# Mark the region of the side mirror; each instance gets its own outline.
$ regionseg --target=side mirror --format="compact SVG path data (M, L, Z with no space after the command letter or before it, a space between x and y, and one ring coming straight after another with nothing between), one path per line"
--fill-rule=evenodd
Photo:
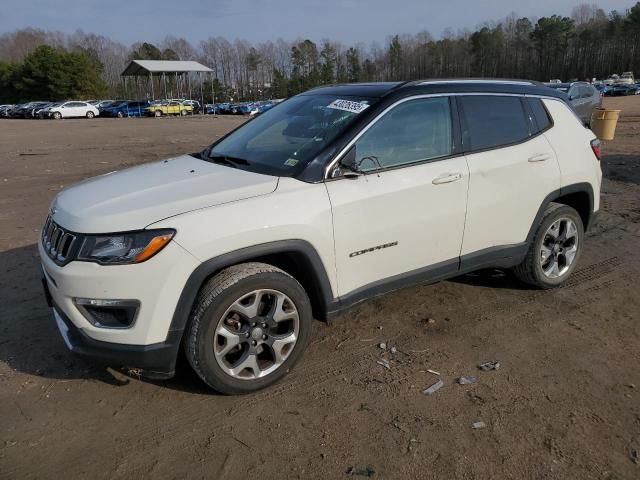
M333 169L330 177L335 178L341 176L347 178L354 179L363 175L356 160L356 147L354 144Z

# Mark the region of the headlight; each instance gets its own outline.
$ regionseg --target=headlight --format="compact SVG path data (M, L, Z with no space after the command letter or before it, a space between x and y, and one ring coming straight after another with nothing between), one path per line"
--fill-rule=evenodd
M105 235L89 235L85 236L77 256L77 260L92 261L107 265L141 263L152 257L164 248L175 235L175 230L147 230L143 231Z

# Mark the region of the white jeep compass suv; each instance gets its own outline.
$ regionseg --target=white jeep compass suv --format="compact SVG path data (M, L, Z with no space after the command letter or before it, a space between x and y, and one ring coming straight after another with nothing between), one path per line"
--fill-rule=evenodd
M312 318L327 319L353 304L405 286L445 279L485 267L512 268L520 279L540 289L563 285L577 265L587 228L598 209L601 178L598 141L575 115L563 94L530 81L454 80L341 85L320 88L295 96L239 127L200 153L177 157L97 177L66 189L54 199L39 242L46 292L61 334L71 351L113 366L136 368L151 378L172 377L181 344L191 366L206 384L227 395L251 392L277 381L299 360L309 339Z

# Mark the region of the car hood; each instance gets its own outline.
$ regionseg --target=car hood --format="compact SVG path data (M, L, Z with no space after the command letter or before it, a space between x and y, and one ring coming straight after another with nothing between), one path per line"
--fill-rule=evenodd
M166 218L199 209L272 193L277 187L278 177L259 174L207 162L188 155L173 158L99 176L69 187L60 193L53 202L51 210L55 222L71 231L79 233L107 233L142 229L151 224Z

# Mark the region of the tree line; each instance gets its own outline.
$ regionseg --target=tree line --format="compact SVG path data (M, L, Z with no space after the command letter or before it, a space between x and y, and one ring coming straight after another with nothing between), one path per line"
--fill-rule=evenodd
M445 31L439 39L426 32L392 36L384 43L346 45L326 38L318 43L308 39L286 41L281 39L255 44L242 40L230 41L221 37L211 37L195 45L183 38L168 36L157 45L146 42L128 46L103 36L81 31L71 34L33 29L23 29L0 35L0 103L42 99L81 98L124 95L120 74L131 59L197 60L213 69L215 80L204 88L205 93L214 90L218 100L252 100L271 97L286 97L319 85L340 82L386 81L452 77L489 77L522 78L537 80L603 78L614 72L633 71L640 74L640 1L628 10L607 12L595 5L584 4L576 6L569 17L554 15L537 19L531 19L513 14L501 20L483 24L473 31Z

